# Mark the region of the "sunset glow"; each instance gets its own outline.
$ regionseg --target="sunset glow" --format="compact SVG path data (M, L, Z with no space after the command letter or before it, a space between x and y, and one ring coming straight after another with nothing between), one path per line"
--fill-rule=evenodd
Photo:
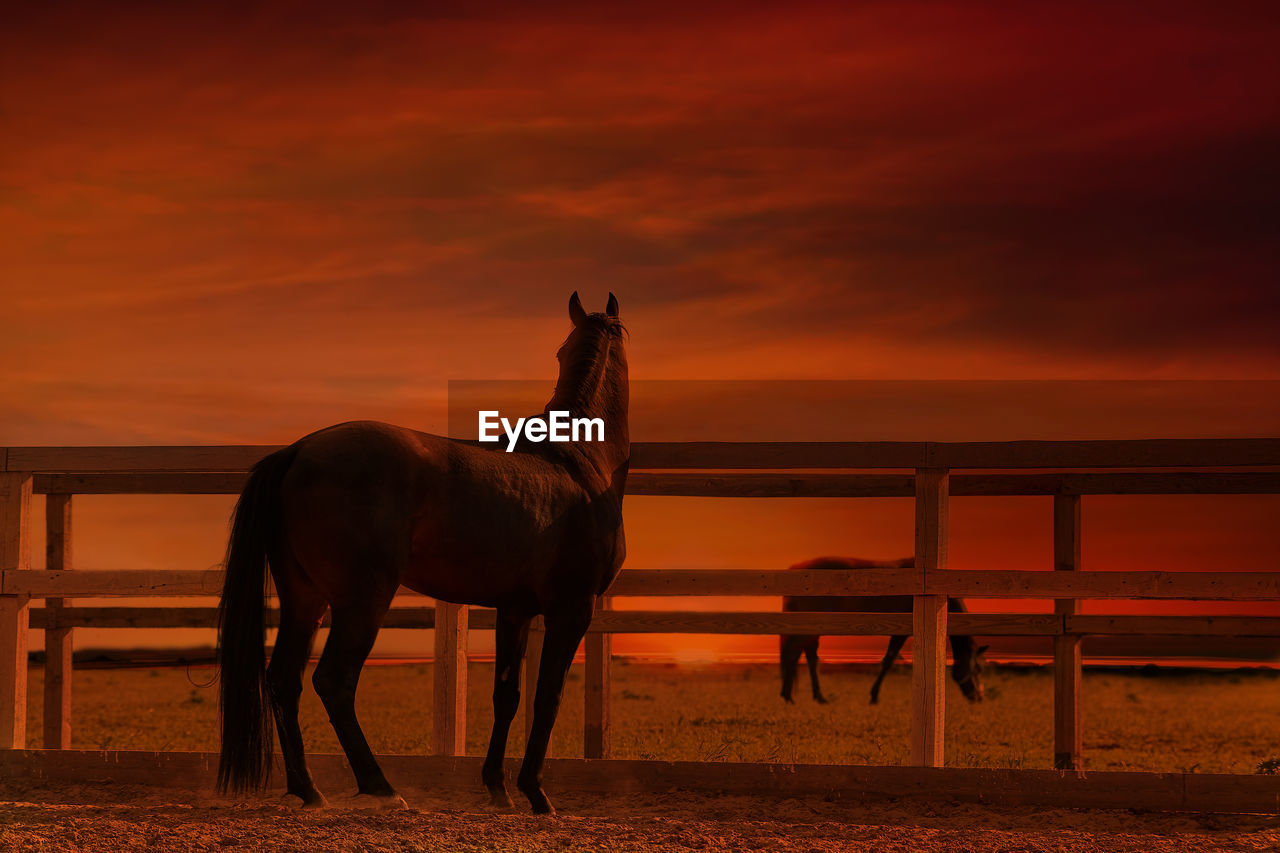
M1275 18L1220 4L1053 4L1006 8L989 4L485 4L481 11L407 4L310 4L249 12L212 5L22 6L0 34L0 236L2 445L287 443L320 427L358 417L447 433L451 379L552 381L570 291L599 306L610 290L622 301L633 381L663 380L1272 380L1280 378L1280 296L1275 228L1280 89ZM628 505L629 566L779 568L823 553L892 558L911 552L910 505L900 501L630 499ZM1266 396L1223 391L1196 411L1108 396L1101 384L1069 409L922 406L912 392L885 390L872 405L788 420L789 439L1127 437L1151 428L1196 435L1275 435L1280 423ZM1275 497L1091 499L1085 549L1088 568L1274 569ZM89 568L207 568L221 560L230 498L77 498L77 564ZM956 500L951 561L958 568L1050 567L1046 499ZM665 641L681 660L771 648L772 638ZM633 438L649 441L670 423L666 410L636 406ZM207 633L175 632L164 643L207 642ZM687 438L734 438L694 423Z

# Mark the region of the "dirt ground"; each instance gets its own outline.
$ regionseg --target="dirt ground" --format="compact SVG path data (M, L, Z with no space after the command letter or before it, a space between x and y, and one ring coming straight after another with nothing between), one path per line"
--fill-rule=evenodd
M973 851L1143 851L1255 851L1280 849L1280 819L1248 816L1202 816L925 804L905 801L845 802L710 796L677 791L621 798L562 792L556 799L561 814L548 818L488 811L482 791L405 791L408 810L377 811L337 796L323 812L303 812L283 803L233 801L184 792L86 785L57 788L27 788L11 781L0 785L0 851L244 850L263 849L311 851L511 851L748 851L876 851L882 853Z
M481 790L403 790L409 809L382 812L331 789L329 809L306 813L281 800L224 800L192 792L101 784L44 787L0 779L0 851L146 850L467 851L878 851L1075 851L1280 851L1280 818L1008 807L884 800L720 796L677 790L623 797L548 789L561 814L553 818L490 811ZM613 667L613 751L616 758L904 763L910 676L905 666L891 676L878 707L864 701L872 675L853 666L824 668L831 705L816 705L802 689L791 707L779 700L774 666L674 667L618 663ZM1254 772L1259 762L1280 754L1280 692L1275 674L1260 672L1152 676L1099 673L1086 674L1085 760L1096 769ZM74 675L74 742L79 748L216 750L216 692L207 669L89 670ZM987 703L970 706L949 686L948 764L1046 768L1051 758L1051 676L1045 671L990 672ZM430 742L432 677L429 665L370 666L360 684L359 706L370 740L379 752L424 753ZM481 754L489 725L490 665L473 663L470 671L468 753ZM581 676L575 671L556 733L555 754L581 756ZM304 730L312 752L335 752L337 743L310 689L304 699ZM31 731L39 740L39 670L32 669ZM516 725L510 755L521 751L522 727Z

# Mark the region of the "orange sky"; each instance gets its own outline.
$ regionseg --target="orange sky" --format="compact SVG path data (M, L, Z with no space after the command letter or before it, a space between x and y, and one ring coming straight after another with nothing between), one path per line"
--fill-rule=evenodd
M1280 379L1276 150L1280 150L1280 18L1272 5L1062 3L646 4L628 10L583 3L448 5L275 3L253 12L220 4L26 6L9 14L0 41L0 360L0 444L287 442L321 425L361 416L444 431L450 378L547 379L566 326L564 299L577 288L594 311L612 289L623 302L633 379ZM217 561L224 509L189 520L175 502L94 502L105 532L81 549L84 566ZM893 556L905 549L856 526L829 543L815 530L824 510L752 507L798 534L773 550L672 540L669 513L638 500L631 508L635 565L838 552ZM1206 531L1180 551L1264 560L1246 530L1276 504L1223 498L1184 521ZM1215 434L1213 416L1152 418L1154 424ZM1244 432L1275 434L1275 412L1252 410ZM993 533L956 553L1003 559ZM1118 525L1100 555L1153 553L1120 547L1132 530ZM162 548L153 518L184 534ZM759 528L763 521L718 518L721 527ZM954 428L955 410L937 412L940 433ZM984 421L966 409L964 428L982 433ZM890 433L905 421L881 417L873 427ZM1007 412L989 418L992 431L1009 430ZM1220 434L1241 434L1236 408Z

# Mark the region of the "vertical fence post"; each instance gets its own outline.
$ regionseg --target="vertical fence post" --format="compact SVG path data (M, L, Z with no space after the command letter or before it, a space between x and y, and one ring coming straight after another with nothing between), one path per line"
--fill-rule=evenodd
M915 766L942 766L944 762L945 695L945 672L947 629L947 595L926 594L932 573L947 567L949 475L947 469L921 468L915 474L915 569L919 582L919 593L914 597L913 628L911 763Z
M27 595L7 594L7 590L0 589L0 749L26 747L29 599ZM0 572L30 569L29 521L33 479L29 472L0 472Z
M71 745L71 703L73 647L73 628L59 626L62 607L71 605L71 599L49 598L45 600L47 626L45 632L44 707L43 748L48 749L69 749ZM46 568L51 571L72 570L72 494L51 494L46 497Z
M467 647L469 619L467 606L437 600L435 609L433 741L434 753L438 755L464 755L466 742Z
M527 744L533 725L535 708L535 700L540 662L545 636L544 618L536 615L531 621L529 629L525 662L524 685L522 692L524 709L525 735ZM552 743L548 742L547 757L551 755Z
M1062 633L1054 637L1055 768L1079 771L1082 767L1081 683L1082 664L1080 635ZM1081 565L1081 497L1061 494L1054 497L1054 569L1060 571L1077 571ZM1057 599L1055 603L1055 613L1063 618L1077 613L1078 601L1074 599Z
M611 635L603 632L589 632L585 639L584 758L604 759L610 757L610 679ZM602 596L597 599L598 611L611 609L611 597Z

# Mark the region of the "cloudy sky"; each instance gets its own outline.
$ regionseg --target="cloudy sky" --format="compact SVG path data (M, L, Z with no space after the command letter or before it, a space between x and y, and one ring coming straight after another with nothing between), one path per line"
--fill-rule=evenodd
M448 379L547 379L573 289L596 311L614 291L630 329L633 379L1280 379L1277 225L1280 221L1280 17L1269 3L1073 3L670 3L346 4L28 4L8 12L0 43L0 360L0 444L284 442L331 422L364 416L443 431ZM104 533L99 552L117 567L140 557ZM643 544L654 563L681 555Z
M7 404L0 420L5 443L281 441L333 419L366 415L440 426L445 379L552 376L568 293L577 288L596 311L613 289L631 328L635 378L1275 377L1280 373L1276 150L1280 150L1280 18L1263 5L1098 3L1065 3L649 4L626 11L589 4L486 4L428 14L417 4L276 4L255 12L229 4L25 5L0 39L0 236L6 304L0 347Z

